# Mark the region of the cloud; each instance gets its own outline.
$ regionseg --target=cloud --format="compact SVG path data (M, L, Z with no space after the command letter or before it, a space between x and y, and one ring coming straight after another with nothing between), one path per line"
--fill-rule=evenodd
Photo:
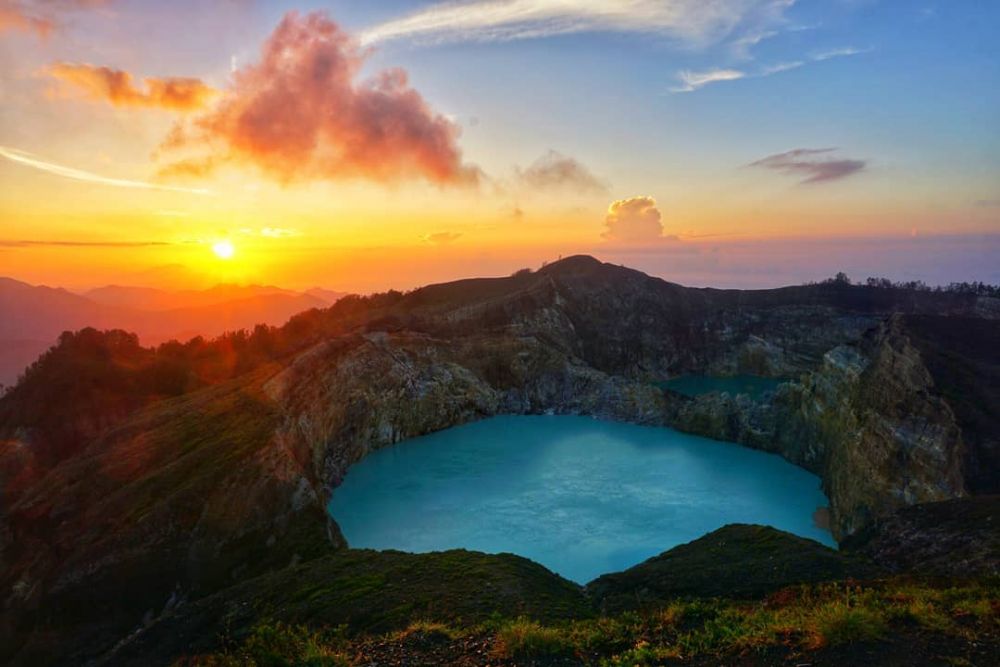
M757 76L761 76L762 77L796 69L805 65L805 61L791 61L763 67Z
M459 128L444 116L433 111L418 92L409 86L404 69L382 70L366 81L356 81L371 51L360 48L356 40L321 12L302 16L290 11L263 45L260 62L240 68L233 76L233 82L211 109L188 122L177 124L162 147L167 150L185 148L208 149L209 154L182 162L184 172L200 169L206 173L227 162L250 163L281 182L362 178L380 182L394 182L417 177L439 184L475 184L481 176L477 168L464 164L457 143ZM178 164L166 166L165 175L178 172Z
M47 38L55 28L54 20L49 17L34 14L20 3L12 2L1 2L0 7L0 33L8 31L32 32L41 38Z
M853 56L871 52L872 48L863 49L852 47L843 47L815 53L810 58L815 61L823 61L836 58Z
M824 156L836 150L835 148L809 149L797 149L763 158L752 163L748 166L771 169L790 175L806 176L800 183L807 184L822 183L841 179L864 170L867 165L867 161L852 159L832 159Z
M702 44L717 41L745 28L759 34L767 31L765 27L782 22L784 12L795 0L479 0L462 2L441 2L370 28L361 34L361 42L366 45L394 39L415 39L429 42L478 41L495 41L538 38L579 32L600 31L631 33L662 34L685 42Z
M678 77L681 81L683 85L670 89L670 91L676 93L692 92L704 86L717 82L738 80L746 77L746 74L742 71L730 69L715 69L703 72L682 71L678 73Z
M59 15L68 11L96 8L108 4L107 0L0 0L0 33L11 31L33 33L43 39L48 38L61 24Z
M48 68L48 73L59 80L82 89L91 100L106 101L116 106L132 106L157 107L179 111L192 111L205 107L218 92L197 78L144 78L142 90L134 84L132 75L125 71L85 64L57 63Z
M287 238L299 236L300 232L297 230L287 228L265 227L260 230L260 236L270 238Z
M982 199L975 201L975 206L982 208L996 208L1000 207L1000 199Z
M615 201L609 206L605 222L607 228L602 235L606 240L628 242L645 242L658 240L663 238L663 227L661 221L661 214L653 197L645 196L639 196Z
M444 231L446 232L440 232L428 234L422 237L422 241L435 245L442 245L452 243L458 239L463 235L460 233L450 232Z
M292 238L302 236L302 234L299 230L291 228L273 227L264 227L259 229L249 228L241 228L237 231L244 236L258 236L273 239L277 239Z
M162 246L172 245L171 243L158 241L137 241L133 242L125 241L114 242L110 241L98 241L94 242L88 241L60 240L0 240L0 247L40 247L109 248L128 248Z
M755 71L750 73L739 70L719 68L701 72L693 72L686 70L678 72L677 77L683 84L669 90L674 93L682 93L691 92L709 84L748 78L762 78L799 68L811 62L819 62L835 58L851 56L870 52L873 49L860 49L852 47L845 47L813 54L806 59L795 60L762 66ZM739 39L735 44L740 45Z
M594 176L587 167L575 159L561 154L553 150L548 151L525 170L518 170L518 178L520 182L532 188L543 189L564 187L573 189L579 192L607 192L607 185Z
M119 187L157 190L189 193L202 195L209 194L209 190L164 185L143 181L107 177L77 169L40 160L26 152L11 148L0 146L0 155L10 161L49 173L80 181Z

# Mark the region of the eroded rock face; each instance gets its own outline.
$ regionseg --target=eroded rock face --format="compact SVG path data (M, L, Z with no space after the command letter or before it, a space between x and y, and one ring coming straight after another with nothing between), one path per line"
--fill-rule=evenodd
M326 344L305 354L265 387L282 407L285 416L278 436L310 451L317 475L331 488L339 484L348 467L371 451L400 441L492 415L541 413L582 414L636 423L661 424L665 413L663 393L648 383L606 375L533 338L524 336L473 337L462 340L443 340L420 334L378 332Z
M872 559L891 572L911 572L936 576L972 577L981 575L996 576L1000 573L1000 496L992 495L916 505L902 508L890 515L877 519L844 542L842 546L845 550L859 553Z
M668 423L683 430L734 441L776 453L820 475L831 504L832 531L838 539L854 532L876 517L886 515L903 506L965 496L966 488L962 469L966 454L962 433L948 404L934 392L934 382L918 351L909 341L903 319L896 315L874 328L855 345L840 345L827 352L818 368L782 385L765 401L753 401L746 395L710 394L693 399L671 396Z

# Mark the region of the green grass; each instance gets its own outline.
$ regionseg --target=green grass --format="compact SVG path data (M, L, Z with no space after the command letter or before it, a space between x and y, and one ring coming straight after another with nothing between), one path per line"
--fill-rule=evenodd
M863 585L842 582L792 587L755 601L723 599L677 599L658 609L591 618L544 622L529 616L498 617L474 624L416 620L403 630L384 636L390 641L404 642L415 634L460 650L465 642L479 637L492 647L492 655L500 661L576 660L582 664L605 667L648 666L692 659L724 660L726 656L764 656L773 650L806 654L849 644L884 641L903 632L942 635L968 642L995 641L1000 630L1000 581L990 580L947 587L895 578ZM298 626L266 625L253 631L242 647L192 660L193 665L280 664L260 662L262 656L314 656L318 659L340 659L344 655L359 656L358 647L374 635L334 633L326 643ZM248 656L257 662L210 662ZM338 665L342 663L300 663Z
M302 626L293 626L277 623L260 625L237 647L215 654L179 661L177 665L197 665L201 667L349 667L351 662L341 650L347 646L337 632L316 632Z
M529 658L548 657L571 654L573 650L567 633L558 628L542 626L537 622L524 617L502 624L496 632L496 651L499 656L510 658Z

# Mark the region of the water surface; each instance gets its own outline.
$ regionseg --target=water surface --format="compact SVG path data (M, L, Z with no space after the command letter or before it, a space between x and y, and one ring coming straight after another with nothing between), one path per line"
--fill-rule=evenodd
M525 556L570 579L583 583L601 574L626 568L665 550L732 522L763 523L832 545L830 534L813 524L812 513L827 502L817 477L777 456L668 429L631 425L571 416L501 416L449 429L377 451L351 467L328 507L352 547L426 552L460 547L489 553L510 552Z
M762 398L765 393L775 390L786 379L772 378L750 375L741 375L721 377L698 375L684 375L659 383L658 386L692 397L713 392L726 392L732 394L747 394L755 400Z

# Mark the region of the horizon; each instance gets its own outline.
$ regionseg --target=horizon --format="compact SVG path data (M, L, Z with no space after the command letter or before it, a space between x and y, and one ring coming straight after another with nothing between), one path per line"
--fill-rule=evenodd
M511 272L562 256L585 253L687 286L756 289L816 281L842 271L858 281L873 275L899 281L1000 283L1000 75L995 37L1000 7L962 7L946 2L721 0L710 9L689 0L611 2L598 11L588 3L395 0L383 3L320 2L176 3L166 7L143 0L97 0L57 3L17 0L0 15L0 76L5 104L0 123L0 265L14 280L81 290L112 284L181 290L226 283L367 293Z
M303 286L294 286L249 282L205 282L176 287L164 284L160 285L152 284L98 283L78 285L64 285L29 282L10 275L0 275L0 279L7 279L33 287L61 290L86 299L91 293L106 289L147 290L179 295L186 293L201 294L225 288L240 290L261 289L304 295L316 290L350 295L368 296L393 291L409 292L436 285L478 279L498 279L510 277L515 273L525 270L534 272L561 261L578 257L592 258L602 263L623 267L684 287L699 289L709 289L766 290L815 284L833 279L840 274L845 275L851 284L859 286L872 279L887 279L894 283L920 283L928 289L947 288L953 284L978 283L997 288L1000 284L982 280L950 280L938 282L928 282L921 278L912 276L899 278L883 274L860 275L840 270L810 273L808 277L795 281L755 285L725 284L693 284L671 279L669 275L659 275L625 263L605 260L594 254L578 253L550 259L544 259L536 266L521 266L505 273L456 275L447 279L402 286L389 284L369 291L360 291L341 289L337 286L314 284Z

